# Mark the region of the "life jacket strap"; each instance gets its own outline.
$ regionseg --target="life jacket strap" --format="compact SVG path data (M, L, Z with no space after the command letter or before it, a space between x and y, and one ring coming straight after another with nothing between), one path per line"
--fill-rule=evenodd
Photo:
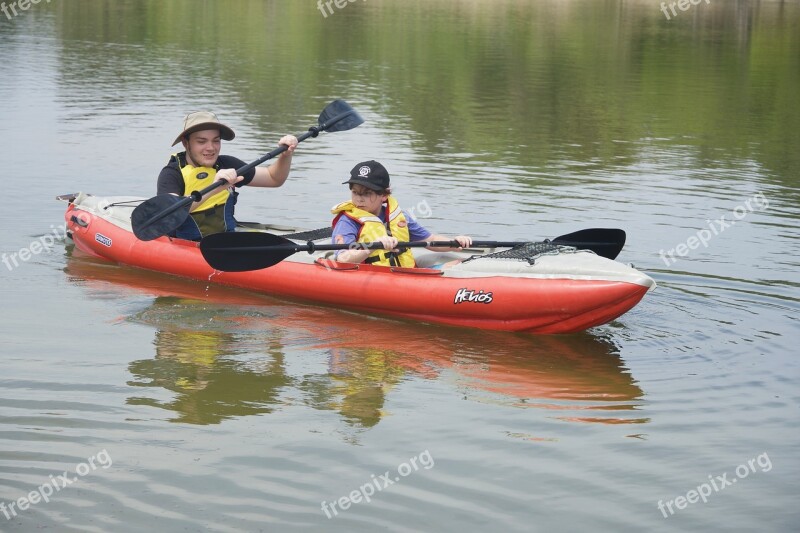
M399 253L393 252L383 252L379 255L376 255L368 257L362 263L369 264L375 263L385 259L388 257L394 257L407 251L410 248L401 248ZM396 264L392 266L397 266Z

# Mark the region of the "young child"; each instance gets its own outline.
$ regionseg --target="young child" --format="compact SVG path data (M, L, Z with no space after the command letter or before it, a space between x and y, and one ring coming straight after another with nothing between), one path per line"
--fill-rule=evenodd
M336 215L332 223L333 227L332 240L334 244L344 244L381 242L387 249L365 250L354 246L350 249L337 252L336 260L340 262L355 263L363 263L385 266L415 267L415 262L411 249L407 248L401 249L396 248L398 242L456 240L463 248L471 246L472 240L469 236L460 235L453 238L431 233L399 207L397 200L391 194L390 177L384 166L373 160L356 164L350 172L350 179L342 183L349 184L352 199L339 204L332 209L332 213ZM428 248L431 250L445 252L455 248Z

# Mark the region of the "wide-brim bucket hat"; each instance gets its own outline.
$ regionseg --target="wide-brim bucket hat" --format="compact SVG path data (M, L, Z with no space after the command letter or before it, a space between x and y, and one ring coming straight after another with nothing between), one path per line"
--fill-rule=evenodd
M173 142L173 146L179 143L184 137L189 135L194 132L210 129L218 129L221 133L221 138L226 141L234 139L235 135L234 131L229 127L221 123L214 113L206 111L196 111L188 114L184 119L183 130Z

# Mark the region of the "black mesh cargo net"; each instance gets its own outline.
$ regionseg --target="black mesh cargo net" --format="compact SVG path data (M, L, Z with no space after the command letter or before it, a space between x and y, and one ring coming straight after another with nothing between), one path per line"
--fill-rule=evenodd
M485 255L475 255L463 261L464 262L474 261L488 258L495 259L504 259L526 261L530 264L533 265L537 259L543 255L556 255L560 253L573 253L577 250L572 247L555 245L548 242L531 242L521 244L509 249Z

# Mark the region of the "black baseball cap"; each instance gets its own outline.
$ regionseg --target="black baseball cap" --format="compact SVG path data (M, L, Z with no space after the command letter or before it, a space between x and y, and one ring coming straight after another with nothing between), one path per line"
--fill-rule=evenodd
M354 166L350 173L350 179L342 184L360 184L372 190L380 192L390 187L390 180L389 173L383 165L373 160L369 161L361 162Z

